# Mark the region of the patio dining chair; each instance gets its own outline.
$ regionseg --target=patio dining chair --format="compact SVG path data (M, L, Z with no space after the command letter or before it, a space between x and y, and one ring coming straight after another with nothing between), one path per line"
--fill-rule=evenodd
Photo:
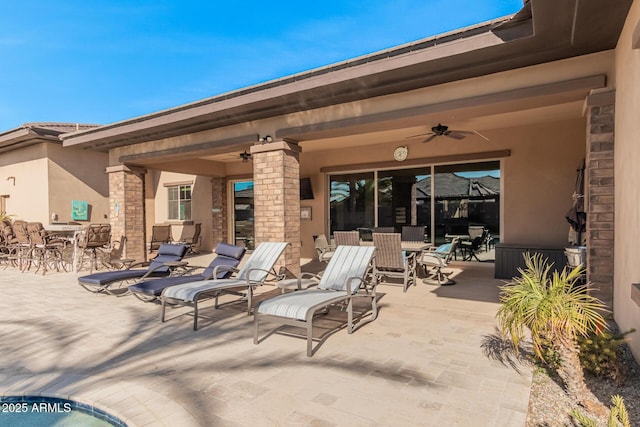
M403 226L401 232L401 240L409 242L425 242L425 226Z
M359 227L361 228L357 228L358 236L360 241L365 242L371 242L372 240L372 235L373 229L368 227ZM335 236L335 231L334 233L334 238Z
M100 253L108 251L111 241L111 224L91 224L86 227L77 242L77 262L76 271L80 271L84 265L86 257L91 265L90 270L98 269Z
M15 264L16 259L16 252L18 249L18 240L13 231L12 223L8 220L3 220L5 221L0 222L0 233L2 244L0 250L2 257L2 259L5 263L5 268L9 267L10 265Z
M395 233L395 227L389 226L387 227L374 227L372 230L373 233Z
M419 258L418 263L424 268L426 277L422 281L427 284L450 285L456 284L454 280L450 279L449 275L443 271L447 267L455 253L460 238L453 238L451 242L444 244L433 250L429 250L423 251Z
M29 259L31 252L31 248L32 248L26 221L21 220L17 220L13 222L12 228L15 238L16 243L14 252L10 260L22 271L29 267Z
M460 241L459 245L461 250L463 254L463 260L470 261L474 258L478 261L480 261L477 255L477 253L482 247L485 243L488 233L488 231L484 227L472 228L470 225L469 230L469 240Z
M126 236L121 236L119 240L111 240L110 243L106 246L99 248L97 252L98 258L98 263L106 268L111 270L118 269L122 269L133 263L136 260L124 258L127 238Z
M335 249L330 247L330 246L325 235L323 234L317 236L314 242L314 244L318 257L319 262L328 262L331 258L334 253L335 253Z
M376 248L372 246L348 246L342 245L337 248L316 288L286 293L264 300L257 304L254 313L254 344L259 344L259 325L262 320L279 324L276 330L283 325L291 325L306 329L307 351L307 357L313 356L313 323L319 312L327 313L330 307L339 305L342 309L347 311L347 326L349 335L366 322L375 320L377 316L376 283L375 274L372 279L371 292L367 291L366 282L368 273L371 269ZM364 298L371 301L371 316L369 320L362 319L354 325L354 302L355 298Z
M53 270L60 271L60 269L66 271L70 270L71 266L66 264L63 255L63 251L69 242L47 232L44 228L42 223L38 222L29 222L27 225L31 247L29 257L29 269L32 264L36 267L36 274L41 268L43 276L49 270Z
M358 231L334 231L334 239L337 246L345 245L350 246L360 246L360 236Z
M373 238L374 246L377 248L374 274L376 275L379 282L386 278L402 279L403 292L406 292L409 286L416 284L416 252L404 253L401 246L401 234L397 233L373 233ZM386 280L385 283L392 284Z

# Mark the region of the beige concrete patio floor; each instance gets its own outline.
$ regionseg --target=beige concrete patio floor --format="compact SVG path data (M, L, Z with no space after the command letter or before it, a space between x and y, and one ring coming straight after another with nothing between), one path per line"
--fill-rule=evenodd
M36 394L70 398L108 411L134 426L277 426L282 425L343 426L524 426L531 382L531 368L516 362L514 366L487 355L484 348L494 334L498 280L493 279L493 263L456 263L463 267L454 286L440 287L419 283L404 295L399 287L380 285L379 318L349 335L339 322L323 322L334 330L311 359L305 356L305 340L275 333L256 346L252 342L252 318L245 314L245 304L229 304L215 311L210 304L204 311L200 331L192 332L192 316L181 316L164 323L159 322L160 306L133 298L91 294L77 284L75 273L49 273L45 276L0 269L0 285L3 297L0 301L0 395ZM262 296L275 293L274 288L266 285L259 290ZM189 260L194 264L209 261L206 256ZM185 311L176 309L169 312L173 317Z

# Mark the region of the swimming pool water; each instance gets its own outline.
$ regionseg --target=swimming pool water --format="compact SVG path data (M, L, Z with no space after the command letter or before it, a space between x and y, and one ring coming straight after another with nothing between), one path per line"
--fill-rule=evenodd
M0 427L74 427L78 426L87 427L127 427L126 423L115 417L93 406L66 399L37 396L6 396L0 398Z

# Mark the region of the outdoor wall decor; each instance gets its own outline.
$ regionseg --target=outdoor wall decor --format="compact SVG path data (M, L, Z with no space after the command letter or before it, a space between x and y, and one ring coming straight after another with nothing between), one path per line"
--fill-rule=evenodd
M88 202L82 201L72 200L72 220L88 220Z
M309 206L305 206L307 207L301 207L300 210L300 216L301 220L308 220L308 221L312 220L312 208Z

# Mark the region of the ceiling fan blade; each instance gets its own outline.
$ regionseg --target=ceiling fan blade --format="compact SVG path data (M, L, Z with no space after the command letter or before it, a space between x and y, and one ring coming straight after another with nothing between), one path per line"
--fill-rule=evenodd
M479 136L485 140L488 141L490 141L489 138L483 135L479 132L475 130L473 130L473 133Z
M463 132L455 131L450 131L446 133L445 132L445 136L455 139L460 140L465 138L467 136L462 133Z
M431 133L431 132L427 133L423 133L410 136L404 137L407 139L409 139L423 136L428 135L432 134Z
M422 143L426 143L431 141L439 135L433 134L431 135L422 141Z

